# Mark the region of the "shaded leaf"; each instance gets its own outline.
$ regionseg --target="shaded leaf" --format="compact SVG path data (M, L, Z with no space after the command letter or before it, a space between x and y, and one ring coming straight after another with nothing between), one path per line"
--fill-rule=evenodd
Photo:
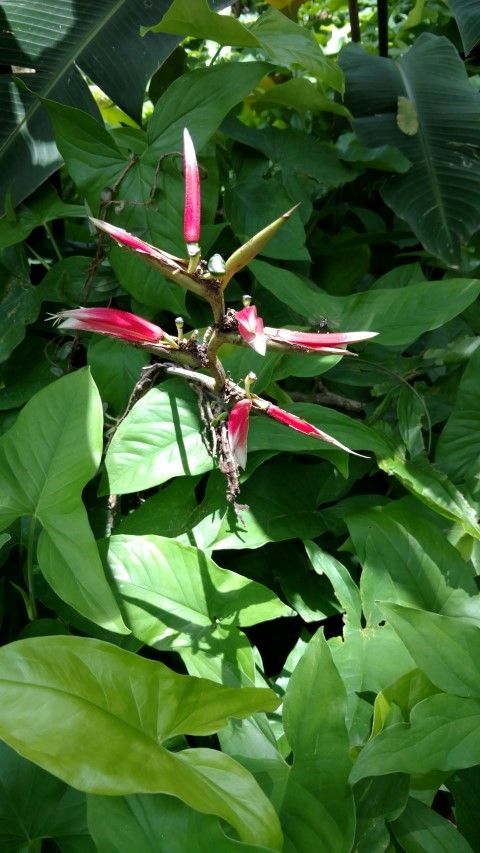
M402 846L406 853L442 853L472 853L472 848L451 822L437 812L412 797L408 801L405 809L401 816L391 823L391 829L395 838Z
M452 267L459 268L461 261L461 247L477 229L479 216L480 162L477 154L480 125L479 110L480 96L470 84L464 65L452 42L424 32L398 60L374 56L353 44L342 51L341 64L346 76L346 105L355 117L354 128L362 143L368 145L391 144L397 146L413 164L407 174L389 177L382 190L382 197L398 216L406 220L426 249ZM415 112L419 129L413 136L405 133L406 101L408 101L408 130L413 130L412 116ZM401 115L403 130L397 125L399 96L404 98Z
M0 740L0 842L3 853L15 853L22 849L33 849L33 845L43 839L49 838L54 839L63 853L73 853L77 848L77 843L82 842L81 850L87 853L95 853L95 846L88 833L85 795L69 787L64 783L21 756L5 743Z
M222 853L261 853L265 848L250 844L242 844L226 836L215 817L197 812L178 799L164 795L133 795L126 797L102 797L89 794L87 798L88 820L90 831L99 850L120 853L151 853L184 853L188 849L189 853L204 853L209 849ZM123 831L117 831L120 825Z
M472 354L460 382L454 408L443 429L438 441L436 451L436 462L443 471L456 483L462 483L468 478L477 476L480 472L480 437L478 427L478 423L480 415L480 392L478 382L478 378L480 367L480 348Z
M284 716L285 734L295 754L280 815L287 842L287 849L304 853L311 853L312 849L337 853L351 851L355 826L353 795L347 783L351 765L349 756L350 746L345 722L346 696L344 685L332 660L330 651L322 634L319 630L310 641L291 677L284 701Z

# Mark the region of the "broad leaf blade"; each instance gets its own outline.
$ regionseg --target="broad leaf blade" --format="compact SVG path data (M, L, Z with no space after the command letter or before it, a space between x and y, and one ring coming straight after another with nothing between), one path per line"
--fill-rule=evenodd
M161 794L153 795L144 794L125 797L103 797L87 794L88 825L99 851L113 850L117 853L150 853L154 850L159 853L203 853L207 850L214 850L218 853L262 853L266 848L244 843L240 848L238 842L226 836L215 817L199 813L175 798ZM120 825L123 831L117 831Z
M16 853L21 849L32 849L31 845L43 838L54 839L62 851L73 851L75 843L82 843L81 849L86 853L95 853L95 846L88 835L85 795L69 787L63 782L21 756L5 743L0 740L0 845L3 853Z
M291 615L291 611L267 588L226 569L220 568L206 555L196 548L157 536L114 536L102 543L113 582L123 605L126 620L134 635L151 645L164 649L194 646L200 642L203 634L208 649L208 635L217 624L247 626L262 621Z
M441 689L459 696L480 699L480 629L457 617L444 616L423 610L411 608L380 601L379 606L419 667L433 683Z
M480 212L480 163L476 154L480 124L480 96L470 84L463 64L455 48L447 39L424 33L398 61L372 56L355 45L350 45L342 54L341 64L346 74L346 104L355 117L354 127L361 141L367 145L391 144L397 146L414 165L406 174L392 176L385 185L381 194L398 216L406 220L426 249L452 267L459 268L461 260L461 247L477 229ZM406 97L412 103L418 119L418 133L408 136L396 126L397 100L399 96Z
M337 853L351 851L355 827L353 795L347 781L350 770L349 739L345 723L346 695L342 680L333 662L329 648L320 630L310 641L290 680L284 702L284 718L285 732L295 757L288 781L281 813L282 822L290 850L300 853L310 853L314 849L320 853Z
M472 355L461 379L454 408L445 425L439 438L436 451L436 461L439 466L455 483L459 484L471 477L475 478L480 472L480 432L478 428L480 413L480 391L478 379L480 370L480 348Z
M213 467L213 461L209 455L202 438L202 429L196 395L183 383L166 382L159 388L154 388L141 398L120 425L110 443L105 462L108 481L108 490L114 493L126 493L143 490L159 484L175 476L192 475L205 472Z
M5 646L0 650L3 701L0 711L0 736L19 752L80 790L102 794L128 794L138 792L164 792L178 797L200 811L220 815L234 826L243 840L254 841L279 849L281 841L280 827L272 806L250 774L229 757L213 750L188 750L175 754L168 751L161 742L179 733L209 734L226 724L228 717L243 717L260 710L274 710L279 702L270 690L253 688L233 689L201 679L178 675L160 663L147 660L103 642L79 637L39 637Z

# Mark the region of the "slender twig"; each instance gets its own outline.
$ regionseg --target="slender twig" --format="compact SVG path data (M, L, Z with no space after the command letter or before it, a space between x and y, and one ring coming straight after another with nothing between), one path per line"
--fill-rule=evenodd
M377 0L377 17L378 27L379 49L379 55L383 57L388 57L388 0Z
M360 28L359 23L358 4L358 0L348 0L349 15L351 34L351 38L353 42L360 43Z

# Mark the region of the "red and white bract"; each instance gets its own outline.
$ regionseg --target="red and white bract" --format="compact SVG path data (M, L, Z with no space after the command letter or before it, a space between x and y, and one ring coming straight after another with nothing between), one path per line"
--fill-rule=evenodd
M249 416L252 405L251 399L243 399L235 404L230 412L228 420L228 436L231 449L239 466L245 470L247 459L247 440L249 425Z
M162 329L154 324L132 313L112 308L80 308L68 310L55 314L52 318L62 330L82 330L105 334L131 341L150 343L156 343L164 337L164 333Z
M265 327L264 330L267 338L277 342L289 344L307 349L311 349L321 352L333 354L344 354L348 351L340 347L349 343L354 343L366 340L377 335L379 333L366 331L354 332L323 333L309 332L304 332L293 330Z
M118 245L132 250L139 254L143 254L168 266L172 266L172 261L176 267L180 268L178 262L181 260L170 254L155 247L123 229L102 220L90 217L90 221L100 230L108 234Z
M184 166L185 190L184 221L184 238L187 244L197 244L199 240L200 236L201 200L200 193L200 181L197 160L194 145L188 130L184 128L184 154L183 158Z
M361 456L361 454L356 453L338 441L328 434L320 430L308 422L302 419L297 416L282 409L271 403L264 411L271 417L283 424L306 435L329 443L342 450L354 455Z
M242 338L258 353L264 357L266 350L267 339L264 332L263 321L257 314L257 310L255 306L248 306L236 312L236 317L238 324L238 331Z

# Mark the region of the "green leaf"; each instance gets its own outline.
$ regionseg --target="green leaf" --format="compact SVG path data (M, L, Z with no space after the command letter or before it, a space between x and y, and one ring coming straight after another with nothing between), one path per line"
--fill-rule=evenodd
M351 117L349 111L341 104L334 100L324 93L319 85L312 82L307 77L293 77L285 82L280 82L268 89L252 103L253 108L258 111L284 106L299 112L325 112L332 113L346 117Z
M351 449L361 451L373 451L381 454L389 452L389 443L381 434L370 428L366 424L331 409L314 404L300 403L289 405L288 410L324 431ZM329 445L288 428L267 416L260 415L251 418L248 444L249 452L268 449L286 452L318 452L333 460L338 452ZM340 450L342 458L345 459L345 454Z
M444 691L465 697L480 698L480 628L476 625L472 625L457 617L445 616L430 612L381 601L379 606L393 628L407 648L418 666L434 684Z
M62 0L37 0L35 16L26 16L24 9L13 0L7 0L1 7L8 23L0 34L0 52L6 64L36 70L36 74L16 72L39 95L99 116L97 107L79 69L92 80L124 111L140 123L146 85L154 72L169 55L179 41L174 37L150 34L142 39L139 32L140 25L154 24L169 6L169 0L151 0L146 7L133 0L101 0L93 5L87 0L78 0L72 8L66 7ZM10 74L4 74L0 83L0 100L4 119L0 142L2 146L2 180L0 196L3 200L8 184L13 183L15 204L29 195L61 162L53 141L50 122L38 99L19 90ZM105 63L105 56L114 56L116 61Z
M480 814L477 806L480 795L480 765L461 770L449 777L445 784L448 789L452 792L455 799L455 812L457 827L462 834L469 842L474 849L477 843L480 831Z
M81 205L68 204L61 201L53 187L47 184L30 200L28 208L25 206L17 212L15 220L3 219L0 223L0 248L2 249L26 239L34 229L46 224L56 218L65 217L85 218L85 208Z
M360 626L362 614L362 608L359 589L345 566L332 556L321 549L315 542L305 540L304 544L309 559L315 571L320 575L325 574L329 579L352 627Z
M21 411L14 426L0 440L0 525L3 530L19 517L32 516L40 521L43 529L39 538L37 555L40 568L49 584L60 597L90 620L112 631L128 633L121 619L117 604L106 580L82 499L82 490L98 469L102 448L102 408L98 392L87 370L82 370L63 378L37 393Z
M295 754L280 815L289 850L307 853L313 851L337 853L351 851L355 828L354 806L352 792L347 783L351 765L349 754L350 746L345 722L346 696L344 685L334 664L327 643L319 630L310 641L291 677L284 702L284 718L285 734ZM321 688L321 701L317 700Z
M257 62L244 62L217 65L189 72L173 82L157 104L148 125L147 132L149 147L146 158L150 164L155 164L165 152L180 150L184 126L190 128L196 148L199 152L218 127L225 116L237 103L250 94L265 74L271 71L272 66L267 63Z
M113 186L129 162L128 155L118 148L108 130L96 119L77 108L65 106L52 100L45 99L41 102L47 111L54 130L56 143L71 176L80 190L85 194L92 210L97 210L102 190Z
M242 487L241 500L245 502L248 508L242 511L240 520L231 509L223 512L223 518L215 537L210 546L213 550L230 549L257 548L269 541L281 541L294 538L306 538L319 535L324 529L324 523L318 510L319 494L321 487L318 476L318 465L291 464L283 461L276 461L260 467ZM225 507L225 500L222 495L222 502Z
M346 76L346 107L355 115L354 128L362 143L373 146L388 144L397 146L413 164L407 174L389 177L382 190L382 197L398 216L406 220L426 249L451 267L458 268L461 262L461 247L478 228L480 209L480 164L475 153L480 125L480 94L470 85L464 64L452 42L424 32L401 58L395 60L374 56L352 43L342 53L341 64ZM413 112L418 122L418 132L409 136L397 125L399 96L409 102L408 131L414 130Z
M376 331L380 333L375 342L387 346L405 345L411 343L425 332L437 328L464 311L480 294L480 281L473 279L455 279L432 282L421 282L402 287L401 294L391 289L366 291L346 297L332 296L306 280L287 270L276 267L264 261L255 260L249 266L259 283L278 299L306 318L313 321L326 314L334 328L344 331L365 330ZM401 299L402 311L397 310Z
M406 723L409 719L413 707L428 697L441 692L425 675L420 669L413 669L398 678L377 694L374 705L374 719L372 729L372 736L376 735L386 726L396 722L399 712Z
M449 0L449 8L455 19L459 29L464 48L466 54L470 53L480 40L480 16L478 6L474 0Z
M379 467L391 475L395 476L403 485L409 491L421 501L444 517L460 524L464 531L475 538L480 540L480 532L478 526L476 513L462 494L445 475L426 459L420 458L409 462L397 456L391 458L382 458L378 460Z
M0 735L16 750L78 789L98 794L167 793L178 797L198 811L216 814L232 824L243 840L280 849L281 833L274 810L249 773L227 756L209 749L190 749L173 754L162 745L167 739L182 733L201 735L211 734L226 724L228 717L242 718L256 711L276 708L279 702L271 691L257 688L232 689L204 680L176 674L160 663L144 659L109 644L87 638L57 636L25 640L5 646L0 651L3 702L0 711Z
M451 822L432 809L415 799L409 798L406 807L401 816L391 823L391 829L394 836L406 853L472 853L472 848Z
M263 179L260 187L257 175L238 183L232 188L225 191L224 196L225 214L237 239L242 245L279 218L279 213L283 213L292 207L292 199L282 185L275 180ZM266 257L294 260L309 260L310 256L305 245L305 230L299 216L294 213L286 222L278 233L260 250L260 254ZM253 193L258 193L258 202L253 208L251 201Z
M480 348L471 356L460 382L454 408L445 425L439 438L436 450L436 463L456 484L461 483L470 478L475 478L480 472L480 437L478 427L478 420L480 416L480 391L478 385L478 378L480 367Z
M259 42L237 18L217 14L210 9L207 0L196 0L194 6L187 0L175 0L161 19L160 23L150 27L141 27L141 34L143 35L148 32L157 32L188 36L200 39L208 39L222 45L234 45L238 47L260 47Z
M480 701L441 693L424 700L413 708L409 723L398 723L382 731L365 746L354 765L350 778L352 784L362 778L398 772L412 774L427 774L433 771L452 771L469 767L480 763L480 742L478 736L478 728L480 724Z
M321 82L343 93L344 85L343 74L338 66L323 55L319 44L313 32L300 26L276 9L270 8L259 17L250 29L272 61L282 66L300 66Z
M212 631L217 624L245 626L291 614L291 610L264 586L218 566L205 554L195 547L184 545L173 540L151 536L114 536L102 543L101 550L105 557L114 586L122 603L124 618L135 636L147 643L163 649L193 646L201 642L208 648Z
M355 800L357 824L354 849L366 853L382 853L389 841L389 834L385 824L398 816L404 809L409 794L409 777L405 774L396 773L381 777L370 777L359 781L354 787L353 791Z
M436 525L415 513L415 507L406 499L355 514L348 514L345 519L357 555L362 565L360 587L364 612L368 624L375 624L383 618L376 603L380 599L424 609L444 615L468 617L480 623L480 601L473 573L457 550L446 540L444 532Z
M128 346L121 342L105 337L98 336L93 338L89 343L87 357L93 378L99 390L103 401L107 402L114 416L120 415L124 410L135 386L140 377L142 369L148 362L148 357L146 353Z
M372 721L372 704L363 697L377 694L391 683L414 668L414 662L402 642L389 625L366 629L352 628L347 622L343 639L339 637L330 639L329 644L335 664L344 682L348 699L346 721L352 743L356 744L364 742L370 736Z
M153 388L137 402L126 418L122 421L112 439L105 460L107 480L103 487L103 493L126 493L144 490L162 483L175 476L192 475L205 472L213 467L213 461L209 455L202 438L202 428L196 395L185 383L168 381L159 388Z
M261 853L266 849L253 844L242 844L226 836L215 816L198 813L176 798L160 794L154 795L133 795L126 797L102 797L89 794L87 798L88 822L90 831L99 851L121 853L150 853L154 850L158 853L202 853L212 849L219 853Z
M18 344L22 342L26 333L26 326L38 318L40 306L39 290L31 285L28 265L22 246L16 246L0 252L0 362L5 362Z
M21 756L5 743L0 741L0 843L3 853L17 853L21 850L33 850L34 843L41 843L41 839L54 839L63 852L79 850L76 845L82 843L81 850L86 853L95 853L95 846L88 833L85 795L69 787L64 783Z

